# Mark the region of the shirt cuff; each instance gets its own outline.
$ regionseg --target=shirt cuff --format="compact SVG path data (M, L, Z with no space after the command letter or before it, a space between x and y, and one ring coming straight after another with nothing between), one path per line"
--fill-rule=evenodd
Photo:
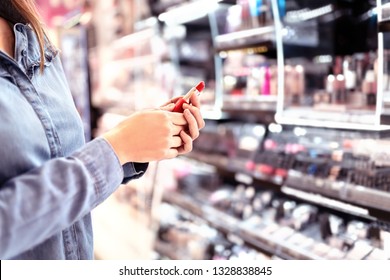
M136 163L130 162L125 164L124 163L123 168L124 178L122 182L124 184L130 181L131 180L139 178L144 175L144 174L147 169L149 164L147 163Z

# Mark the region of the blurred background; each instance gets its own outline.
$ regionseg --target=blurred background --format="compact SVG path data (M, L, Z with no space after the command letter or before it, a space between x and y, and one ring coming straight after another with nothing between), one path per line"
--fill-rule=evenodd
M101 259L390 259L390 154L389 127L390 89L389 85L390 13L389 1L383 0L107 0L36 0L51 39L61 50L61 57L77 108L83 120L86 140L95 138L130 114L141 109L158 107L174 96L183 95L200 81L205 81L206 87L201 95L202 113L207 123L190 154L171 160L151 163L145 176L120 187L111 197L92 212L95 237L95 258Z

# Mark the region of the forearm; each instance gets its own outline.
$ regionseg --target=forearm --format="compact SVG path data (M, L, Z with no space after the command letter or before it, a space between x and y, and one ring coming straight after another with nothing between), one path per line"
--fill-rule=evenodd
M86 145L70 157L50 160L40 167L20 176L15 177L1 186L0 193L0 258L8 258L29 249L45 240L54 234L69 226L88 213L111 194L119 186L123 179L123 170L116 156L106 141L102 139L96 139ZM129 178L142 176L143 171L138 171L134 168L134 174L127 174Z

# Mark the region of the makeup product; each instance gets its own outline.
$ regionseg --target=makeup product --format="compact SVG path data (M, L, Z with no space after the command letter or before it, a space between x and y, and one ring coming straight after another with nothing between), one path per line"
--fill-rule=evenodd
M315 244L312 249L312 252L317 255L321 257L325 257L329 252L331 249L331 247L326 244L322 242L318 242L320 243L315 243Z
M271 93L271 75L270 68L269 66L265 66L264 69L264 73L262 87L262 92L261 90L262 95L270 95Z
M298 105L303 103L303 97L305 84L304 75L304 67L301 65L295 65L297 66L293 67L291 73L290 72L291 78L290 83L290 87L292 98L292 104Z
M345 86L347 91L355 91L357 84L357 76L355 68L356 68L354 62L351 57L346 57L343 62L343 74L345 78Z
M257 28L264 24L265 19L261 20L263 19L259 16L262 14L261 8L262 4L262 0L249 0L249 5L251 18L252 28Z
M344 259L345 255L345 253L339 249L335 248L331 248L327 254L325 255L325 259L336 260L340 260Z
M363 259L371 253L374 248L369 244L368 245L367 241L360 240L356 242L355 243L352 249L346 254L345 259L352 260L361 260Z
M279 0L277 1L279 13L280 18L283 19L285 17L286 13L286 0Z
M174 109L171 111L176 112L180 112L182 113L184 111L182 107L184 103L188 103L191 97L194 93L196 94L200 94L201 90L202 92L206 84L202 81L201 81L194 87L189 90L184 97L180 98L176 103Z
M251 28L252 21L251 23L250 5L249 0L238 0L237 3L240 7L241 5L241 30L246 30Z
M345 78L343 74L338 74L336 77L336 82L335 80L336 86L336 103L339 104L345 104L346 102L346 83Z
M366 104L369 106L375 106L376 104L376 80L375 73L373 69L370 69L366 72L365 79L363 82L363 92L366 96Z
M327 77L326 75L325 84L325 90L328 96L327 100L329 100L329 104L330 103L334 102L335 81L336 79L332 69L330 67L329 69Z

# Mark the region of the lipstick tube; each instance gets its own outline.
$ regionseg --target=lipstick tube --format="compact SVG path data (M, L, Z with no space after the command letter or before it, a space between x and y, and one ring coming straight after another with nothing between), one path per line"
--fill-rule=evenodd
M179 99L178 99L172 112L177 112L181 113L184 111L182 107L184 103L186 103L188 104L191 97L194 93L196 94L200 94L201 90L202 92L206 84L202 81L201 81L194 87L189 90L184 96Z

